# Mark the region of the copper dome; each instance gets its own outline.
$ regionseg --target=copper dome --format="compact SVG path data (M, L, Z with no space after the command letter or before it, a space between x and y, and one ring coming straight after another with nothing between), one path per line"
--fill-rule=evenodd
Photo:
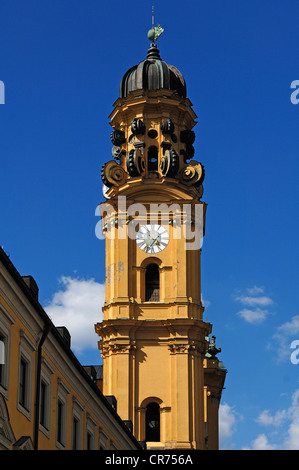
M178 94L181 98L186 98L186 84L184 79L180 72L173 66L166 64L161 58L156 44L152 43L148 51L146 59L128 70L123 77L120 83L120 98L126 98L132 91L139 90L156 90L163 89L172 90Z

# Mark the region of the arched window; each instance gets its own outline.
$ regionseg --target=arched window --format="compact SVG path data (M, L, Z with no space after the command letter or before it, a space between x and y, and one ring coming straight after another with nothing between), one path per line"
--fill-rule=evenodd
M146 441L156 442L160 442L160 408L158 404L159 403L151 402L146 407Z
M157 171L158 169L158 148L155 146L150 146L148 150L148 170L151 171Z
M155 264L151 264L146 268L145 279L146 288L145 291L145 300L148 301L159 301L160 299L160 292L159 273L159 269L157 265Z

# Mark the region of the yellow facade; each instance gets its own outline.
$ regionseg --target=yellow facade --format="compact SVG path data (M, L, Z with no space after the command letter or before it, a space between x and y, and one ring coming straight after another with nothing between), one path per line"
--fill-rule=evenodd
M148 65L164 67L153 44L138 80L138 67L134 73L134 89L117 99L110 117L113 129L114 159L103 166L102 178L106 188L106 201L101 207L104 234L106 238L106 300L103 308L104 320L96 325L96 331L101 338L99 345L103 359L103 393L116 396L120 417L132 421L135 438L140 441L146 441L148 449L184 448L189 449L218 448L218 409L225 373L220 371L217 357L205 357L209 347L208 337L212 330L211 324L203 321L204 308L201 301L201 252L199 236L204 234L206 205L202 200L204 169L195 159L188 162L191 153L184 133L188 132L191 137L196 117L189 99L177 93L172 86L155 89L148 84L156 78L150 75L147 85L137 85L149 70ZM153 230L154 226L166 234L167 243ZM151 240L145 226L151 227L156 238ZM157 298L148 296L147 292L149 288L156 292ZM156 280L147 281L156 271ZM195 233L192 244L190 231ZM155 432L150 429L151 425L157 428ZM114 139L118 131L121 138ZM141 237L138 243L138 230Z

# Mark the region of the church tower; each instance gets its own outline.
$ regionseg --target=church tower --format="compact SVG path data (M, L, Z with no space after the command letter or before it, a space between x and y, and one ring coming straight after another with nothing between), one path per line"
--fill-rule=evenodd
M203 449L218 448L218 409L226 371L219 366L214 338L210 339L212 325L202 320L204 308L201 299L201 244L205 226L206 203L202 202L204 174L203 165L194 159L194 148L196 116L187 97L185 80L178 70L161 59L156 40L163 30L160 26L149 31L148 36L151 42L146 59L127 71L121 81L118 99L110 116L111 122L112 159L103 165L101 175L104 186L103 192L106 200L100 207L103 233L106 239L106 295L103 309L104 319L94 327L100 337L99 346L103 360L103 394L116 398L118 415L133 426L133 433L139 441L146 441L148 449Z

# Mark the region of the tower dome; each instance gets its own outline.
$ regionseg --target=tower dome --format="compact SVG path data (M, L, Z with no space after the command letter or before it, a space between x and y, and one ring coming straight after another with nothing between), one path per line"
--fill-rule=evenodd
M186 98L186 84L184 78L177 68L164 62L161 58L156 44L152 43L148 50L146 59L128 70L124 75L120 83L120 98L126 98L132 91L139 90L151 90L153 91L161 89L173 90L175 92L182 98Z

